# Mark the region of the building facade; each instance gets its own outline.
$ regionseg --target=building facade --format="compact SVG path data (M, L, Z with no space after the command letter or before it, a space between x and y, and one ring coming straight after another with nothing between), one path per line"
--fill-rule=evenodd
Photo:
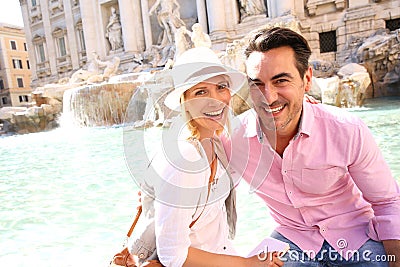
M0 107L17 106L28 106L31 101L31 94L32 90L30 86L31 80L31 73L26 41L25 34L22 27L6 24L0 24Z
M91 61L94 51L102 60L110 60L117 55L121 60L121 71L125 73L136 55L162 43L162 11L149 13L153 9L155 4L164 4L165 9L175 4L174 10L178 10L180 18L189 30L194 23L199 23L210 36L215 50L223 51L227 44L243 37L252 30L267 25L278 25L282 19L289 20L285 23L294 23L299 30L309 41L313 51L312 58L342 63L350 60L348 54L354 44L359 43L379 30L399 28L400 14L400 0L226 0L24 0L20 0L23 15L32 73L32 86L34 87L56 82L65 77L70 77L73 72L85 67L87 62Z

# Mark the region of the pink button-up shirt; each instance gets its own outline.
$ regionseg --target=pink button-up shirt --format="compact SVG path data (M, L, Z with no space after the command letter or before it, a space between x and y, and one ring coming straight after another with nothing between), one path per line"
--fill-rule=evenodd
M280 158L259 129L255 112L251 110L239 116L241 125L234 128L231 140L224 140L224 146L230 160L231 170L234 174L243 176L251 185L268 206L274 219L279 225L276 230L297 245L312 258L317 254L325 240L347 259L370 238L375 240L400 239L400 190L372 135L366 125L357 117L341 109L329 106L304 102L301 123L298 133L291 141Z

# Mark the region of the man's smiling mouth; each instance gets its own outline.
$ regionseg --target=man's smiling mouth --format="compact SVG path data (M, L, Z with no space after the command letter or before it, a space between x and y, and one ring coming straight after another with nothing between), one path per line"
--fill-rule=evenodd
M285 106L286 105L282 105L274 108L263 108L269 113L277 113L282 110Z

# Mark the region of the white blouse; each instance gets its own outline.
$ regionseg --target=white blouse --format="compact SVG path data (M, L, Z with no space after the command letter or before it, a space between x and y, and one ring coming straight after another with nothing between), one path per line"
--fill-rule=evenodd
M167 155L160 153L154 158L151 165L154 171L153 175L158 177L148 177L149 185L154 187L157 201L154 200L156 241L158 256L162 264L169 267L182 266L187 257L189 247L197 248L205 251L223 254L236 254L231 242L228 238L229 230L225 205L225 201L230 191L230 181L222 164L218 161L216 174L207 199L209 178L210 178L210 168L204 151L199 143L195 144L186 141L178 141L179 153L174 153ZM196 218L199 218L191 228L188 227ZM207 205L203 205L207 200Z

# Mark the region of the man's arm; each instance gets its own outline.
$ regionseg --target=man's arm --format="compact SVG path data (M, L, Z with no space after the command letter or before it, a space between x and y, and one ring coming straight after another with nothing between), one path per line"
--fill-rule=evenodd
M386 253L388 257L395 257L396 262L393 262L393 259L388 258L391 267L395 266L400 267L400 189L396 181L391 173L390 169L384 158L369 129L363 123L359 129L359 133L354 137L359 140L357 145L353 146L354 150L353 155L355 155L353 164L349 166L349 170L355 182L362 192L365 199L371 204L374 211L375 217L372 221L372 227L374 228L370 234L382 240Z
M222 266L239 267L243 266L262 267L266 266L271 267L278 267L283 266L283 262L278 258L277 252L269 252L267 258L260 260L257 255L250 258L245 258L238 256L227 255L221 254L217 254L190 247L188 253L186 260L183 266Z

